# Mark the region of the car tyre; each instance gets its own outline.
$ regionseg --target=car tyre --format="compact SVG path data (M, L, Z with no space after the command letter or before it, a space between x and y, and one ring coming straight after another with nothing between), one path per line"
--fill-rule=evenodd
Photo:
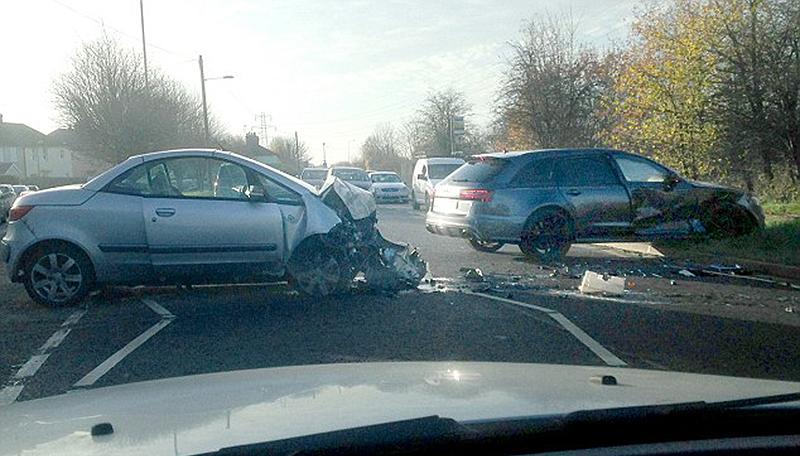
M303 296L325 296L337 294L346 290L352 282L353 276L351 269L346 266L338 253L318 242L309 242L299 248L293 255L288 267L290 285Z
M484 252L495 252L502 248L505 244L501 242L483 241L472 238L468 238L467 241L471 247L477 251Z
M410 201L411 199L411 205L413 210L419 210L420 208L420 206L417 200L416 196L414 192L413 193L412 191Z
M74 246L58 243L53 243L38 247L28 255L24 268L24 286L29 296L38 303L50 307L63 307L72 306L83 300L91 290L93 283L93 268L91 262L84 252Z
M426 190L425 195L424 203L425 211L431 211L429 194Z
M558 262L565 256L571 245L572 233L571 223L565 214L558 211L546 211L535 215L527 222L520 240L519 248L525 256L546 263Z

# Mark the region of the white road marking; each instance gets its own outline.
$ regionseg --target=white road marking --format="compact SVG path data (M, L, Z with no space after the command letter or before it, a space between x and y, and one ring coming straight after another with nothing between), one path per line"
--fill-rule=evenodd
M84 387L93 385L98 380L107 373L127 356L143 344L161 330L172 322L174 318L164 318L149 328L108 358L78 381L72 386L79 387Z
M140 300L144 303L163 318L172 319L170 318L175 318L175 315L159 304L151 299L143 298Z
M23 386L20 382L20 384L10 385L0 389L0 406L4 406L9 405L15 401L23 390Z
M522 302L483 293L466 291L465 293L482 297L546 313L602 360L608 365L613 366L626 366L626 363L608 350L581 329L562 314L555 310Z
M71 328L67 327L63 327L51 335L51 337L39 348L38 353L43 354L59 346L70 332Z
M50 355L48 354L43 354L41 355L34 355L15 373L14 378L17 379L26 378L34 375L38 370L44 363Z
M82 317L86 313L87 309L79 309L74 312L62 323L62 327L70 326L74 326Z
M146 298L142 298L141 301L161 317L160 321L153 325L112 355L74 384L73 387L84 387L91 386L112 369L125 358L168 325L176 318L171 312L153 300Z

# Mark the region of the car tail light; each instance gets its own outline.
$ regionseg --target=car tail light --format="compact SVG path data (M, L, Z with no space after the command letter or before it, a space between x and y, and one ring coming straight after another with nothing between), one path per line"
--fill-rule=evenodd
M9 214L9 219L8 217L9 222L17 221L25 216L29 212L33 209L33 206L15 206L10 209Z
M493 193L491 190L483 189L466 189L460 191L459 198L465 200L474 200L484 202L491 202Z

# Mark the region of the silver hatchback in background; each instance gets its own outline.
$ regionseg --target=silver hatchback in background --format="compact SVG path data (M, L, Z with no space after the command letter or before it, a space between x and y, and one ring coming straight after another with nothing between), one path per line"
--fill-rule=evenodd
M23 283L32 299L49 306L70 305L80 300L97 284L150 284L248 281L261 278L290 278L298 289L309 294L328 294L348 285L367 261L356 255L391 255L391 259L406 258L417 261L404 247L390 243L373 232L376 220L374 202L370 194L332 177L319 193L305 182L260 163L229 152L206 150L180 150L153 153L132 157L82 185L72 185L29 193L18 198L11 210L8 228L0 246L0 259L5 262L11 281ZM343 247L352 239L372 239L371 244L362 244L357 251ZM383 271L371 270L368 275L378 278ZM369 262L387 267L393 266L385 261ZM421 279L421 272L411 279Z

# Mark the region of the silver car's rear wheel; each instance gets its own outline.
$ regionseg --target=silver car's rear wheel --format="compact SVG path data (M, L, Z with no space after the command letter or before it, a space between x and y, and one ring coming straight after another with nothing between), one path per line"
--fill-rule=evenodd
M25 272L25 286L29 296L39 303L53 307L68 306L76 303L85 297L90 288L91 276L91 267L84 254L77 249L72 247L57 245L37 249L30 257Z

